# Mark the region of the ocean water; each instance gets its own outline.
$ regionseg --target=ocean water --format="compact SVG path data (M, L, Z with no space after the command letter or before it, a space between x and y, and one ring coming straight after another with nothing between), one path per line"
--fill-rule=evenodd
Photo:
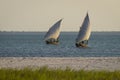
M0 32L0 57L117 57L119 56L120 58L120 32L92 32L89 42L88 46L90 47L88 48L76 48L75 44L75 40L77 36L78 33L76 32L62 32L60 35L60 44L58 45L47 45L43 40L45 33L46 32Z

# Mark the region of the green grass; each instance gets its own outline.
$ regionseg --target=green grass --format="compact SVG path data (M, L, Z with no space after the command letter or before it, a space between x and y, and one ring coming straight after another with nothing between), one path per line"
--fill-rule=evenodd
M0 69L0 80L120 80L120 71L115 71L111 72L107 71L98 71L90 70L92 71L84 70L78 70L78 71L70 69L71 68L66 68L65 70L59 69L48 69L47 67L43 67L39 69L24 68L24 69L17 70L19 69Z

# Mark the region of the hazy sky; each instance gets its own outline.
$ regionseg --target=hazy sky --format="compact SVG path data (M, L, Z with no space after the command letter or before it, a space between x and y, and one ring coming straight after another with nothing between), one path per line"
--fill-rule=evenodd
M4 31L46 31L57 21L62 18L64 18L61 25L61 31L78 31L82 23L87 11L88 11L90 17L91 27L92 27L92 31L120 31L120 0L0 0L0 30L2 31L6 30Z

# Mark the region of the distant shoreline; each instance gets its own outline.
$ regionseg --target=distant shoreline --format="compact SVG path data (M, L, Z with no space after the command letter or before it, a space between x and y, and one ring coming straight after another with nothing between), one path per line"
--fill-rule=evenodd
M66 69L64 68L68 67L72 69L78 70L82 69L87 70L107 70L111 71L120 70L120 57L0 57L0 68L14 68L19 69L27 67L36 68L47 66L50 68L57 68Z
M1 32L9 32L7 33L12 32L10 33L14 32L25 33L30 33L28 32L33 33L31 32L36 33L43 32L43 33L48 31L0 31ZM120 31L91 31L94 32L101 32L99 33L104 32L120 32ZM75 32L75 33L79 31L60 31L62 32L66 32L64 33L69 32L67 33L71 32Z

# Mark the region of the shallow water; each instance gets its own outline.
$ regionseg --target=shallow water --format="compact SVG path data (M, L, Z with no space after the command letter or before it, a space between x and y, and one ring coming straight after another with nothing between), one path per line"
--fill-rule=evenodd
M47 45L43 40L45 33L46 32L0 32L0 57L35 57L115 57L119 56L120 58L120 32L92 32L89 42L89 48L76 48L75 44L75 40L77 36L77 32L62 32L60 36L60 44L58 45Z

